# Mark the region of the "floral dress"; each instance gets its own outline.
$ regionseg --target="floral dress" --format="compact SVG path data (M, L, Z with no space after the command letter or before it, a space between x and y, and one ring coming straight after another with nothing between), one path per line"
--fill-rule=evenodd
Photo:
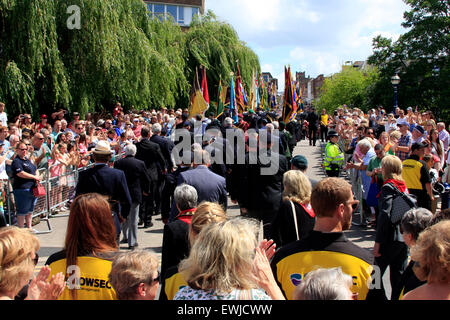
M207 291L199 289L194 289L188 286L185 286L178 291L173 300L272 300L266 293L263 289L255 289L245 290L235 289L229 293L222 294L217 292L213 289Z

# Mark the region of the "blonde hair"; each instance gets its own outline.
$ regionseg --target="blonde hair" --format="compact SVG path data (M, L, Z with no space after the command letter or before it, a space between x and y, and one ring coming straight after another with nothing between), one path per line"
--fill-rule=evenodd
M118 300L131 300L135 298L137 293L137 288L140 283L152 284L154 278L154 274L158 269L159 262L156 256L152 253L142 250L136 250L136 251L121 253L117 255L113 261L110 273L108 277L110 282L116 292Z
M182 273L190 287L194 289L208 290L213 289L218 293L229 293L234 289L241 289L245 290L259 287L252 272L255 249L257 246L257 236L259 228L259 224L257 220L238 217L217 223L209 224L201 231L192 247L188 258L181 261L178 272Z
M303 204L309 203L312 189L311 184L308 178L305 174L298 170L290 170L285 172L283 176L283 180L284 190L283 194L284 196L284 200L289 200L299 202Z
M13 226L0 228L0 293L12 292L16 293L30 280L34 270L35 265L32 259L32 253L36 254L40 247L38 238L27 229L20 228Z
M217 203L210 202L204 201L198 206L192 219L190 224L189 241L192 245L195 236L199 234L204 227L209 224L214 223L225 221L227 219L227 215L222 206Z
M401 132L397 130L395 130L391 132L389 136L391 140L392 139L394 139L392 138L399 140L401 137Z
M411 259L416 262L413 268L415 274L419 280L423 281L441 283L448 283L450 279L450 220L444 220L426 229L420 233L416 243L411 249Z
M400 159L396 156L392 155L387 155L382 159L381 164L381 166L384 170L383 174L383 178L385 181L389 179L393 179L403 181L402 174L402 163Z

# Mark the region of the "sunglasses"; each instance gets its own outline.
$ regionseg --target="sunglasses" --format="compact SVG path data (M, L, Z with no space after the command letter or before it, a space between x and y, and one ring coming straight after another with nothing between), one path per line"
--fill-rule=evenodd
M351 203L352 203L352 210L354 211L358 208L359 204L359 200L355 200L351 201L347 201L346 204Z
M38 253L35 253L35 256L33 260L32 258L32 260L35 266L36 265L37 265L39 260L39 256Z
M17 150L26 151L29 149L25 148L20 148Z

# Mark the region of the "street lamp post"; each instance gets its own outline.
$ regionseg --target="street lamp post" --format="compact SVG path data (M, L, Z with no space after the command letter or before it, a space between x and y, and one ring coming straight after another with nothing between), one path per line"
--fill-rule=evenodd
M400 82L400 78L397 73L396 75L391 78L391 82L394 88L394 110L397 106L398 108L398 86Z

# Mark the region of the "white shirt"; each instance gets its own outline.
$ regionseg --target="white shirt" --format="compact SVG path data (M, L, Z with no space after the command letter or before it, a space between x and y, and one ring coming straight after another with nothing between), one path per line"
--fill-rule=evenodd
M442 141L444 148L445 151L447 151L449 147L450 138L450 134L444 129L443 130L439 132L439 140Z
M8 122L7 115L5 112L1 112L0 115L0 121L2 125L7 127L8 126Z

